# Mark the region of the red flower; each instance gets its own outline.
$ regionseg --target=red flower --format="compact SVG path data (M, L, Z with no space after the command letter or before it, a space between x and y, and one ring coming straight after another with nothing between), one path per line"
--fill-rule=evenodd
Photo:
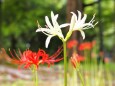
M77 46L78 43L77 40L69 40L71 41L67 42L67 48L71 49L72 48L75 46Z
M85 42L81 44L80 43L79 50L89 50L97 43L94 41L92 42Z
M27 50L22 53L21 53L20 49L18 53L20 54L18 55L15 51L15 56L12 54L11 50L10 52L13 59L12 60L13 63L18 63L16 64L24 65L24 68L28 68L32 65L36 65L37 68L38 66L41 62L39 59L39 57L36 52L32 52L32 51L28 49L29 50ZM16 56L17 57L20 59L16 59L15 57Z
M86 59L84 57L79 55L75 53L74 52L71 58L71 62L75 69L76 68L78 67L80 62L84 61Z
M29 50L27 50L22 53L21 52L19 49L19 53L18 51L19 55L14 51L15 55L16 56L13 55L11 51L10 52L13 59L12 60L13 63L19 64L21 65L19 66L24 65L24 68L28 68L32 65L34 65L36 66L37 69L39 65L42 64L47 63L49 67L51 63L52 64L59 61L63 59L64 58L60 58L56 59L56 57L61 53L59 52L63 49L59 49L56 53L49 57L49 56L44 50L40 49L39 49L37 53L36 52L32 52L32 51L28 49ZM15 56L19 58L20 59L16 59Z

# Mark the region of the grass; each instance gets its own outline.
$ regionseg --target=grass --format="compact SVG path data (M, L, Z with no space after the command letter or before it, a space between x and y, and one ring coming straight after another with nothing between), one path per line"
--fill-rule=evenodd
M94 64L92 64L92 65L92 69L90 64L85 65L83 64L81 64L81 69L80 71L82 72L84 80L85 80L85 84L87 81L87 85L85 86L101 86L105 86L105 82L107 85L108 86L113 86L109 84L112 84L115 79L115 72L114 74L115 69L114 66L115 68L115 63L107 63L109 64L105 64L100 67L102 69L100 70L95 70ZM45 70L40 72L40 76L42 76L45 78L40 78L40 85L38 86L48 86L46 85L50 84L50 86L63 86L63 63L59 64L54 65L56 66L50 66L52 67L47 69L50 71L45 71ZM4 76L4 79L5 77L4 81L0 81L0 86L27 86L25 85L29 86L33 86L33 82L32 80L28 80L18 79L18 78L14 81L13 82L9 81L8 81L7 77ZM69 83L70 85L68 86L71 86L71 83L73 83L72 77L70 72L72 72L72 67L69 67L69 63L68 65L69 69L68 73L69 71L69 77L68 77L70 82ZM75 85L73 86L80 86L80 81L78 76L76 80L78 81L74 82L75 83L78 85L73 84ZM57 75L55 74L58 74L54 72L59 71L60 71L59 73L61 74ZM0 74L0 77L2 77L3 75L4 74ZM17 68L15 67L13 66L13 68ZM55 70L57 71L52 71ZM94 84L96 84L98 85L95 85ZM42 66L41 68L43 68ZM93 83L95 83L93 84L93 85L92 84Z

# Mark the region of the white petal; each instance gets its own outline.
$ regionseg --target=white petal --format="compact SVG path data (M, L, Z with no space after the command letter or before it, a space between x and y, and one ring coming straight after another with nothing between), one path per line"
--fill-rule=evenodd
M70 25L69 23L64 23L66 24L62 24L58 27L62 28L66 27Z
M39 28L35 31L38 32L50 30L46 28Z
M54 15L53 11L52 13L51 11L51 19L54 27L59 28L59 24L57 22L58 14Z
M51 11L51 19L54 27L55 24L55 20L56 22L55 17L53 11Z
M78 30L80 31L83 38L84 40L85 38L85 34L83 30Z
M70 12L73 14L73 18L76 18L74 20L77 22L78 21L77 16L74 12ZM72 21L72 18L71 19Z
M81 13L82 12L78 11L78 23L81 19Z
M58 14L55 15L55 20L57 20L58 16Z
M84 24L87 17L87 15L85 13L84 16L81 21L82 24Z
M51 13L51 18L54 18L54 14L52 10Z
M40 28L35 31L37 32L42 32L46 35L48 35L46 36L52 35L52 31L50 29L44 28Z
M50 40L53 36L54 35L49 35L51 36L48 36L45 43L45 47L48 48L48 47Z
M51 11L51 18L57 20L58 16L58 14L54 15L53 11Z
M48 25L49 28L53 28L50 22L48 17L46 16L45 15L45 20L47 25Z
M77 17L75 13L71 12L73 14L71 20L70 26L69 30L72 30L74 27L77 20Z

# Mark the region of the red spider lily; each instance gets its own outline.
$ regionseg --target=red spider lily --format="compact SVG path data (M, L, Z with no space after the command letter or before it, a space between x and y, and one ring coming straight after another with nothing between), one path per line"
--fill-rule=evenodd
M32 51L28 49L29 50L27 50L22 53L21 53L20 49L18 53L20 54L18 55L14 50L15 54L15 56L12 54L11 50L10 52L13 59L12 60L13 63L16 63L21 65L25 65L24 68L28 68L32 65L35 65L38 69L38 66L41 62L41 60L39 60L39 57L36 52L32 52ZM15 57L16 55L17 58L20 58L18 59L15 58Z
M71 49L72 48L75 46L77 46L78 43L77 40L71 40L67 42L67 48Z
M47 54L46 53L44 50L40 49L38 52L39 57L42 57L38 59L41 59L41 62L42 64L47 63L49 67L51 63L52 64L55 64L53 63L58 62L64 58L60 58L56 59L62 51L62 49L60 48L56 51L58 52L56 52L52 55L50 56Z
M92 42L85 42L81 44L80 43L79 50L91 50L93 46L94 46L96 42L94 41Z
M58 49L58 51L56 53L49 57L49 56L44 50L40 49L39 49L37 53L36 52L32 52L32 51L28 49L29 50L27 50L22 53L21 52L20 50L18 51L19 55L14 51L15 55L15 56L14 56L10 50L10 52L13 59L12 58L12 62L17 64L24 65L24 68L28 68L32 65L35 65L37 69L39 65L42 64L47 63L49 67L51 63L52 64L56 62L58 62L64 58L57 58L57 56L61 53L62 49ZM15 57L16 56L17 57L20 59L16 59Z
M75 53L74 52L71 58L71 62L75 69L76 68L78 67L80 62L84 61L86 59L84 57L79 55Z

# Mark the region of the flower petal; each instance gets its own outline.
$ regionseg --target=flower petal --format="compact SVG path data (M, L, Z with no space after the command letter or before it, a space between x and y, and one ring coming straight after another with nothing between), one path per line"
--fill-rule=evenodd
M54 35L51 35L47 37L45 44L45 45L47 49L50 41L50 40Z
M47 31L50 29L44 28L38 28L36 31L36 32Z
M84 16L81 21L82 24L84 24L87 17L87 15L85 13Z
M71 12L73 14L71 19L70 28L69 30L73 29L75 25L76 20L77 22L77 17L75 13Z
M84 31L80 29L79 31L80 31L83 38L84 39L85 39L85 35Z
M70 25L69 23L64 23L66 24L62 24L58 27L62 28L66 27Z
M81 13L82 12L78 11L78 23L81 19Z
M58 14L55 15L55 20L57 20L58 16Z
M48 27L52 29L53 27L50 22L48 17L46 16L45 15L45 19L47 26L48 24Z
M57 23L58 14L54 15L54 14L51 10L51 18L53 26L53 30L54 28L60 31L61 33L60 28L58 22Z

